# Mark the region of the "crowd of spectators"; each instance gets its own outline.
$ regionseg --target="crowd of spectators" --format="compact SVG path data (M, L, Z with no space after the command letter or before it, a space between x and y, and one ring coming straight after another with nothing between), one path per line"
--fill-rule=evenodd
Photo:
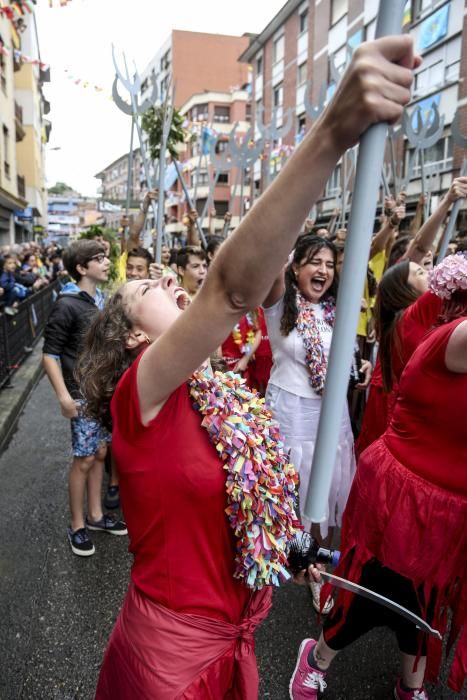
M18 306L22 301L59 278L65 275L62 259L62 250L55 244L44 246L34 242L28 242L21 244L7 245L0 248L0 314L6 314L14 317L18 311Z

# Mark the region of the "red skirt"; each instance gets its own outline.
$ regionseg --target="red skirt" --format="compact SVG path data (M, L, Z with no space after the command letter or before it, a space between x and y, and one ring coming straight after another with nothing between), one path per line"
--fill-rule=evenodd
M253 633L256 627L266 616L271 606L271 590L266 588L254 594L242 621L237 625L210 618L174 612L144 596L131 584L107 647L96 691L96 700L203 700L257 700L259 683L255 657Z
M420 478L408 470L389 453L383 437L373 444L361 457L344 514L341 543L342 557L336 573L355 582L359 582L363 565L374 558L397 573L411 580L416 590L422 591L420 603L423 617L427 618L427 601L430 606L430 624L444 635L448 625L448 611L453 613L447 650L454 645L456 649L448 683L455 691L460 692L467 674L467 498L445 490ZM438 682L442 653L442 643L431 635L428 640L427 678L432 682ZM344 615L352 600L352 593L340 591L335 605L342 608ZM330 592L330 587L326 584L322 594L324 600ZM341 624L332 629L337 632Z

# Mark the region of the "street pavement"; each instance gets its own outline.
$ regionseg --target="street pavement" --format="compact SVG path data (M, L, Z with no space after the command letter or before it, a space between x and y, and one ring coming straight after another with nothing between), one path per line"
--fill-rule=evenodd
M42 379L32 395L19 422L18 429L0 460L0 700L92 700L106 642L118 612L128 583L130 564L126 538L93 532L96 554L86 560L71 554L65 534L67 523L67 467L70 455L68 422L61 417L53 394L46 379ZM273 611L257 633L257 651L261 680L260 699L281 700L288 698L288 684L300 642L304 637L317 635L319 630L307 589L290 584L275 592ZM331 700L385 700L391 698L398 667L396 646L389 631L376 630L337 657L329 677L325 697ZM461 697L440 686L430 692L430 700L447 700Z

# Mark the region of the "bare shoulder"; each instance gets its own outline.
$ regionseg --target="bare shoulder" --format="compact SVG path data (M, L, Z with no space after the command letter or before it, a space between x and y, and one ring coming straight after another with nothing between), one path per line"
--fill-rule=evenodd
M462 373L467 373L467 317L466 320L458 325L450 336L446 350L445 361L447 369L453 372Z

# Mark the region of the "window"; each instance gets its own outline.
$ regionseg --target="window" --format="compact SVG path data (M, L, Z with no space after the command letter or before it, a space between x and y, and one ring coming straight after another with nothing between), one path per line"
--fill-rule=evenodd
M452 139L450 135L442 138L434 145L424 151L424 162L425 166L429 166L435 164L442 170L447 170L452 167L453 157ZM421 172L420 163L420 153L411 148L407 151L406 164L406 169L413 168L412 173L412 178L420 177Z
M197 186L205 186L209 184L209 176L207 171L199 171L197 175Z
M303 114L297 117L297 134L298 134L304 130L306 126L306 116L307 115Z
M214 106L214 122L222 123L226 123L230 122L230 106Z
M436 4L437 4L437 0L412 0L412 12L413 22L419 19L433 9Z
M208 104L203 104L201 105L195 105L192 109L192 121L206 121L208 118Z
M297 85L299 86L305 84L307 79L307 62L304 62L298 66L297 75Z
M225 201L215 201L214 204L214 208L216 211L216 217L221 218L225 216L229 209L229 202Z
M227 149L228 145L228 141L226 140L220 140L216 142L215 150L216 154L220 154L225 152Z
M348 11L348 0L331 0L331 26L335 25Z
M274 42L273 47L273 62L276 63L282 60L284 57L285 40L284 35L279 36Z
M262 75L263 71L263 56L261 55L256 58L256 74L257 76Z
M227 172L223 173L220 173L218 176L218 181L217 179L218 184L228 184L229 180L229 176Z
M308 27L308 7L299 14L299 33L301 34L307 31Z
M3 91L6 95L7 88L6 71L6 62L4 54L0 52L0 84ZM4 43L0 35L0 51L4 47Z
M251 122L252 110L251 102L248 102L245 106L245 121L250 122Z
M336 195L340 191L341 187L341 166L337 165L328 181L326 185L325 192L325 197L332 197Z
M276 108L282 106L283 102L283 84L281 83L273 89L273 106Z
M448 82L455 81L459 80L460 74L460 59L450 64L445 66L445 81Z
M3 136L4 158L4 169L5 175L9 180L10 176L9 153L9 131L7 127L3 124Z
M160 68L161 72L169 69L170 65L170 48L163 56L160 61Z

